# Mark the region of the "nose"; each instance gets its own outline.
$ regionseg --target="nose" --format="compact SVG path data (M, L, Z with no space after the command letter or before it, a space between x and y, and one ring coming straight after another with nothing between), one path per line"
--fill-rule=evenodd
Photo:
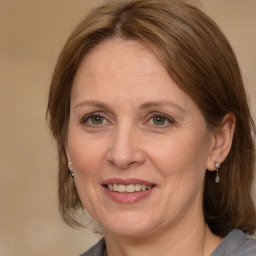
M127 168L137 166L143 164L145 160L145 156L144 152L142 148L142 142L140 137L138 133L135 128L130 127L126 127L120 128L113 132L109 149L107 153L107 160L112 164L119 168L124 169L129 169Z

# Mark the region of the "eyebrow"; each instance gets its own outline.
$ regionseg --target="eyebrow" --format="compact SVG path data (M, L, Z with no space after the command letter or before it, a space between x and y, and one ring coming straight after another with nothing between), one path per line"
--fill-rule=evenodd
M75 109L85 106L91 106L101 108L109 108L107 104L97 101L91 100L89 101L84 101L79 103L74 106L74 110Z
M187 113L187 111L179 105L175 103L168 101L152 101L144 103L138 107L140 108L138 109L145 109L153 107L165 107L165 106L173 108L183 113ZM80 108L86 106L90 106L105 109L109 109L111 108L109 105L102 102L93 100L88 100L90 101L84 101L79 103L74 106L74 109Z
M138 108L143 109L144 109L152 107L164 107L166 106L176 109L181 112L186 113L187 113L187 111L179 105L175 103L168 101L149 101L151 102L147 102L143 104Z

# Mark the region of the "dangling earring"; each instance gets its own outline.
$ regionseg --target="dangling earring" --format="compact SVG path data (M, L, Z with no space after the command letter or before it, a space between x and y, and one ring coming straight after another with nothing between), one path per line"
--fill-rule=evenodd
M220 182L219 173L218 174L220 166L220 165L219 161L215 160L216 174L215 183L219 183Z
M74 178L74 174L70 166L72 164L69 160L67 166L68 164L68 168L70 173L70 177L73 179Z

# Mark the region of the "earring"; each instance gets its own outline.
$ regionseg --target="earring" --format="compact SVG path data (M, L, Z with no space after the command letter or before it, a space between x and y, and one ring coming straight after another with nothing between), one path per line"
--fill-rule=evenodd
M74 178L74 174L70 166L72 164L69 160L68 162L67 166L68 164L68 170L69 168L70 175L72 179Z
M220 166L220 165L219 161L215 160L216 174L215 183L219 183L220 182L219 173L218 174Z

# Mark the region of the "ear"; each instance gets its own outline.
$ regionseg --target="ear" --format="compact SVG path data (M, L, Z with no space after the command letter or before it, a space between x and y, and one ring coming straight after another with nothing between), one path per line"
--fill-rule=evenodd
M235 118L233 114L231 113L227 113L223 118L220 127L217 128L213 136L214 136L212 148L207 161L207 170L211 171L215 171L216 169L215 164L215 160L219 161L221 164L225 160L229 153L232 145L232 143L235 127Z

